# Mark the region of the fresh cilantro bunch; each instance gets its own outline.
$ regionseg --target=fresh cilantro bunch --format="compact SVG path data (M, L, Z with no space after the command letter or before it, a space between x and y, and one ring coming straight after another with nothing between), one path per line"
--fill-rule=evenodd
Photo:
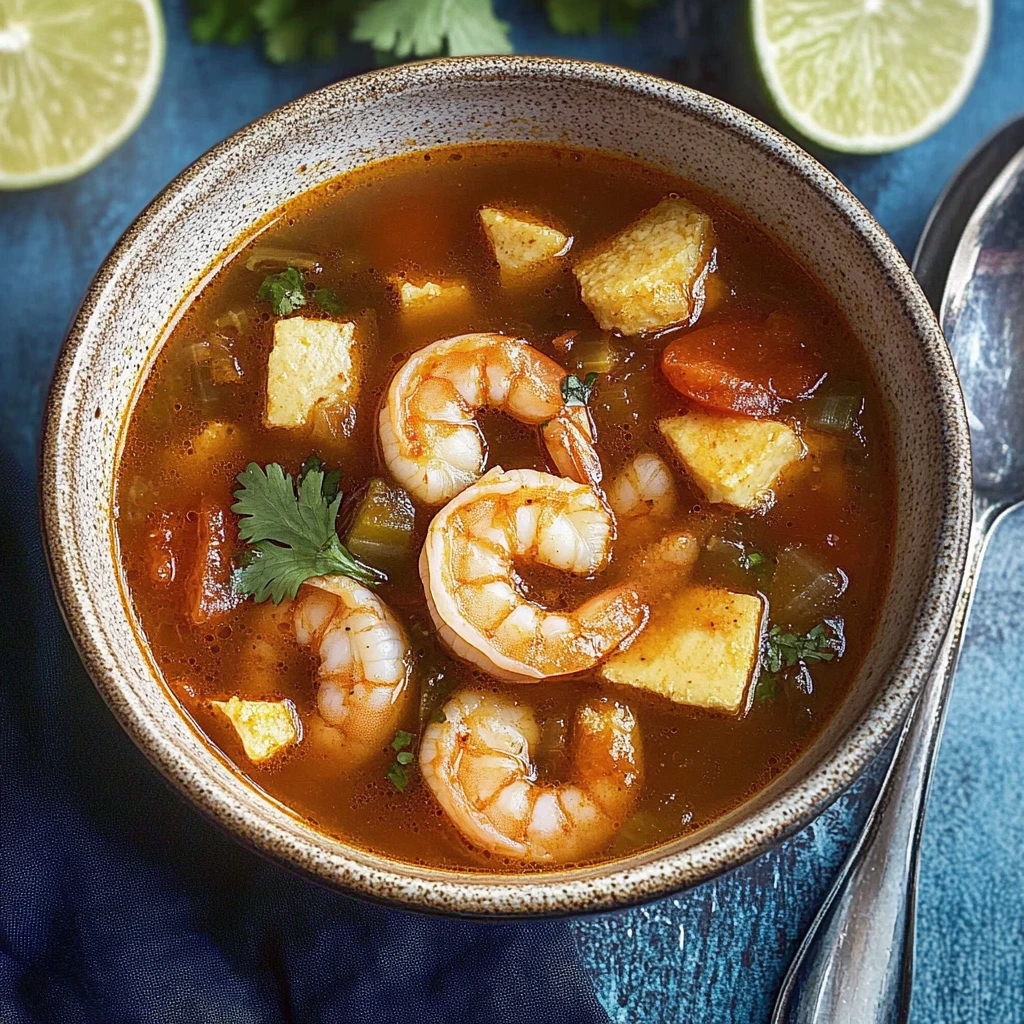
M261 35L265 57L278 64L307 58L331 59L344 39L367 43L379 53L399 60L433 56L444 52L454 55L509 53L512 49L506 24L496 17L491 0L190 0L192 10L191 31L197 42L243 44ZM640 13L657 5L661 0L542 0L551 26L562 34L595 34L605 26L620 32L630 31Z
M385 580L384 574L356 559L341 543L336 530L336 522L341 501L340 471L325 473L321 462L313 456L303 464L296 486L278 463L271 463L264 469L252 462L236 477L241 489L235 491L236 502L231 508L239 517L239 537L250 546L232 577L237 592L261 602L270 598L275 603L295 597L301 584L314 576L340 574L370 585Z
M257 293L257 299L271 303L275 315L289 315L307 303L306 285L301 273L295 266L288 266L284 271L265 276ZM319 287L312 290L311 294L312 302L328 313L337 314L343 313L347 306L334 290L328 287Z

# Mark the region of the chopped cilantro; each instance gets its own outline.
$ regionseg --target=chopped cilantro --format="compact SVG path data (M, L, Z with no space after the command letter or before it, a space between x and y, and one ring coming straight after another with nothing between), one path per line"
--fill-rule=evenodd
M410 732L403 730L398 730L391 744L392 748L397 751L401 751L411 746L414 738Z
M239 536L249 547L231 578L236 591L262 602L269 598L278 604L287 597L294 598L301 584L313 576L341 574L371 585L386 579L384 574L354 558L340 542L335 525L342 496L335 486L333 497L328 497L325 474L319 460L316 468L307 464L297 491L290 475L286 475L278 463L270 463L265 470L251 462L237 478L242 487L234 492L237 500L232 509L239 517Z
M313 290L311 297L314 303L326 312L333 314L339 314L345 311L346 307L346 303L341 299L335 290L329 287L319 287Z
M396 760L400 765L407 765L412 762L414 755L411 751L404 750L397 753Z
M405 765L394 761L387 769L386 776L398 792L404 792L409 784L410 778L410 769Z
M768 564L768 559L766 555L756 551L742 551L738 558L740 566L745 569L755 571Z
M561 388L563 399L566 406L587 406L592 396L593 388L599 376L596 372L589 372L582 381L574 374L567 375L562 381Z
M756 684L754 696L755 702L760 703L774 699L777 695L778 689L779 678L778 674L765 671L762 671Z
M809 664L832 660L837 653L832 636L824 623L820 623L803 635L784 631L779 625L773 625L766 638L762 658L763 665L768 672L779 673L782 669L795 667L798 663Z
M288 315L306 304L306 297L303 279L298 269L291 265L279 273L266 275L257 293L258 299L270 302L274 313L278 315Z

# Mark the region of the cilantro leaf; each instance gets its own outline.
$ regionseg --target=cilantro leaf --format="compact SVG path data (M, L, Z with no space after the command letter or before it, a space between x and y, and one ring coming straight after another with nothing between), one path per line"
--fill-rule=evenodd
M779 675L775 673L764 671L762 670L755 688L754 699L756 703L762 703L774 699L777 695L778 691Z
M311 297L314 303L326 312L334 314L339 314L345 311L346 307L346 303L342 300L334 289L327 287L320 287L313 290Z
M354 41L369 43L378 51L392 53L398 60L436 55L446 49L452 55L511 53L506 24L496 19L491 0L374 0L355 15L351 36Z
M323 473L323 478L321 489L323 496L328 503L332 502L340 495L341 470L340 468L327 472L324 464L316 455L310 455L302 464L297 479L297 484L301 488L302 484L309 472L314 471Z
M341 543L335 526L341 499L340 490L328 499L322 467L307 466L296 492L291 475L286 475L279 464L271 463L263 470L254 462L236 477L241 487L235 492L236 502L231 508L239 517L239 537L250 547L231 578L236 591L261 602L270 598L276 603L295 596L302 583L315 576L341 574L371 585L386 579L384 574L354 558Z
M742 551L738 558L740 566L745 569L755 571L765 566L768 562L767 556L759 552L750 550L752 551Z
M405 765L395 762L387 768L386 776L393 785L397 791L401 793L405 791L410 781L410 769Z
M295 267L289 266L282 272L265 276L257 294L258 299L270 302L275 315L288 315L306 304L306 298L304 284L301 274Z
M564 402L566 406L587 406L592 396L593 388L600 375L595 372L589 372L582 381L574 374L566 375L561 384L561 389Z
M410 764L415 756L411 751L404 750L397 753L396 758L397 763L404 766Z

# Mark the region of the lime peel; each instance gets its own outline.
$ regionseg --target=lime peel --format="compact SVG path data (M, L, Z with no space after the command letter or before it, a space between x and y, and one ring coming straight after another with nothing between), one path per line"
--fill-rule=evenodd
M969 93L986 52L992 19L991 0L931 0L923 5L915 0L751 0L754 44L765 82L780 111L797 130L813 141L840 152L881 153L909 146L930 135L952 117Z

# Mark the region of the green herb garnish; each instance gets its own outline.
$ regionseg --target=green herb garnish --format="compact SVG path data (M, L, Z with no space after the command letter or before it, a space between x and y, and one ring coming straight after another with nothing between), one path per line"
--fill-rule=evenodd
M778 673L784 668L791 668L801 663L805 665L832 660L838 652L832 635L825 623L820 623L803 635L784 631L779 625L773 625L767 635L762 655L763 666L769 672Z
M574 374L567 375L560 384L564 403L567 406L587 406L592 396L594 386L600 375L595 372L588 372L582 381Z
M323 474L321 486L321 492L326 502L333 502L341 493L341 468L328 472L324 464L316 455L310 455L302 464L297 479L297 484L300 489L308 473L316 471Z
M808 666L842 657L846 645L843 620L838 617L820 623L804 634L787 632L777 625L773 625L764 639L761 654L761 670L754 696L757 703L770 700L777 696L781 684L790 683L805 694L811 692L812 681Z
M354 558L341 543L335 526L342 493L333 485L329 485L318 459L315 469L307 460L298 490L276 462L264 469L252 462L236 478L242 487L234 492L237 500L232 509L239 517L239 537L250 546L232 577L235 590L260 602L270 599L275 603L294 597L302 583L315 576L341 574L370 585L387 579L384 574Z
M260 35L266 57L276 63L293 62L309 56L319 60L331 59L345 38L370 43L377 51L399 58L432 56L445 51L453 55L511 53L507 25L495 17L492 0L190 0L192 37L202 43L221 42L238 46ZM545 0L544 5L552 29L565 34L596 34L605 24L615 32L629 32L642 12L657 5L660 0Z
M329 287L318 287L312 291L311 297L314 303L326 312L333 314L339 314L345 311L346 307L346 303L341 299L335 290Z
M407 748L412 746L414 739L413 733L403 730L398 730L391 744L392 748L397 751L395 761L388 768L386 776L399 792L404 792L410 780L410 766L414 759L414 753Z
M257 293L258 299L270 302L274 313L278 315L288 315L306 304L304 281L298 269L291 265L279 273L266 275Z
M757 551L742 551L738 557L739 564L742 568L747 570L756 571L767 565L769 561L767 556Z
M410 778L410 771L408 767L397 762L393 762L387 769L386 776L398 792L404 792L409 784Z
M392 748L397 751L401 751L411 746L414 736L410 732L403 730L398 730L391 744Z

